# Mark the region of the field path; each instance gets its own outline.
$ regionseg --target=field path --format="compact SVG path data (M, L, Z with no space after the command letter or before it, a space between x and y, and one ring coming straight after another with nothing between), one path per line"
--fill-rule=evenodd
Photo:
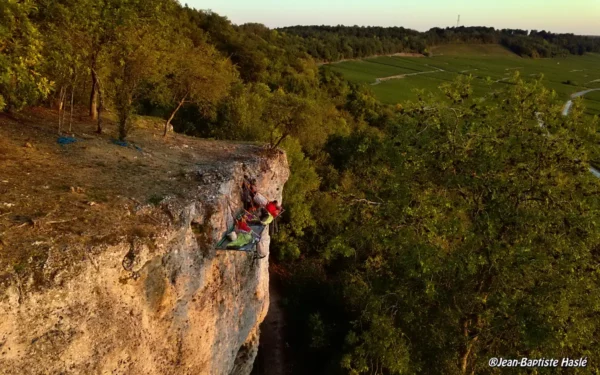
M573 103L572 100L573 99L578 97L583 96L588 93L591 92L600 90L600 88L596 88L594 89L589 89L578 92L575 93L571 95L571 100L568 100L563 108L562 115L565 116L567 115L571 108Z
M377 85L385 81L395 79L401 79L409 76L413 76L423 74L433 73L440 72L444 72L445 70L439 68L436 70L419 72L413 73L403 74L385 77L380 78L376 78L376 81L370 85Z
M572 94L571 97L573 99L582 96L590 92L600 90L600 89L588 89ZM565 104L564 108L563 109L562 114L563 116L567 116L569 111L572 106L572 100L568 100ZM599 170L593 166L590 166L589 169L590 171L595 177L600 178L600 170Z
M421 58L426 56L420 53L402 52L397 53L389 54L380 54L372 55L364 57L356 58L350 58L333 61L325 61L317 62L317 66L336 64L345 62L358 61L363 61L367 59L371 59L381 57L412 57Z

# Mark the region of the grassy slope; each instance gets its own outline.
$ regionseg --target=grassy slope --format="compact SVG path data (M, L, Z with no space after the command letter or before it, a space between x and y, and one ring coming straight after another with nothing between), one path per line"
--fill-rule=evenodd
M498 46L490 45L451 45L438 48L446 54L429 58L385 57L335 64L331 67L355 82L374 84L375 79L395 75L443 69L445 71L417 75L386 81L371 87L376 96L385 103L393 104L406 100L412 100L416 98L415 90L423 89L436 95L441 95L439 88L440 84L453 80L460 74L469 74L474 77L473 86L476 95L484 95L489 91L507 84L505 80L509 79L517 69L523 77L530 78L538 77L543 73L545 86L556 91L560 99L566 101L572 93L591 87L600 87L600 82L589 83L600 78L600 54L590 54L583 56L571 56L567 58L545 59L523 59ZM600 115L600 101L590 99L585 101L589 107L587 112ZM495 82L490 86L484 81L488 76ZM571 84L564 84L568 79Z
M430 50L436 56L446 55L457 56L471 55L478 56L515 56L514 53L503 46L496 44L451 44L449 45L444 45L432 47Z
M600 91L596 91L590 93L585 96L585 100L584 103L586 107L586 110L591 113L600 114Z

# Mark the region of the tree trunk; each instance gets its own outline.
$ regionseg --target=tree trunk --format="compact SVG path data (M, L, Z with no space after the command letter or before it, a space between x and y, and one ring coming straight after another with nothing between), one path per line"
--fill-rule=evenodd
M472 343L468 343L465 349L462 353L460 359L461 374L465 375L467 372L468 361L472 347Z
M58 134L60 135L61 132L64 119L63 112L64 114L65 105L64 105L66 94L66 87L62 86L59 93L58 115Z
M174 110L169 118L166 122L165 125L163 137L164 135L166 138L171 122L175 115L185 102L186 97L187 99L187 93L181 100L178 105Z
M69 131L71 134L72 130L73 110L74 100L74 96L75 84L73 84L71 88L70 110L69 127Z
M459 363L461 371L461 374L466 375L468 367L469 362L469 358L472 351L474 345L478 339L478 335L470 339L470 331L469 327L470 323L470 320L466 319L463 323L463 334L466 340L465 346L461 352L459 359ZM480 318L476 317L476 325L479 325L479 319Z
M119 115L119 122L118 126L119 134L119 138L120 142L125 140L127 136L127 132L129 117L130 117L128 113L123 113Z
M276 149L280 144L288 135L287 133L284 133L279 139L275 145L271 147L273 148L271 149Z
M103 109L103 102L102 89L100 81L97 78L98 95L98 99L99 105L97 109L97 131L95 131L99 134L102 134L103 129L102 128L102 120L101 113Z
M59 93L58 104L58 106L57 104L59 115L63 108L63 102L62 98L63 94L63 87L61 87L61 89Z
M96 132L101 135L103 131L102 124L101 112L103 109L103 102L102 93L100 89L99 91L99 101L100 105L98 106L97 117L97 128Z
M95 69L95 63L94 61L91 73L92 78L92 82L90 98L89 112L91 119L97 119L98 117L97 98L98 94L97 93L99 89L98 86L98 78Z
M65 91L63 97L63 104L62 119L61 123L63 127L65 124L66 109L67 97L67 88L65 88Z
M131 128L132 112L132 107L133 99L132 94L122 90L122 96L119 97L117 106L118 122L119 140L124 141L128 135Z

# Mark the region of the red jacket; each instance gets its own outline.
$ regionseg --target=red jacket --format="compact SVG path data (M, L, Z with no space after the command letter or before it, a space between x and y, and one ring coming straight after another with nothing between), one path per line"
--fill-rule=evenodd
M246 232L250 232L251 230L251 229L245 221L239 220L241 221L237 221L236 225L238 230L241 231Z
M276 217L279 215L280 211L276 204L272 202L269 202L265 207L268 212L274 217Z

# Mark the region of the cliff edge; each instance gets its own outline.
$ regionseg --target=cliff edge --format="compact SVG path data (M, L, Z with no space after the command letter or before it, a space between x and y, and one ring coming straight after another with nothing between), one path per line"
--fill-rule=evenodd
M249 374L258 349L259 327L266 315L269 303L268 257L257 260L252 253L215 250L215 244L232 224L235 211L241 207L240 186L244 175L256 178L258 188L265 196L282 201L282 191L289 174L286 157L282 152L266 152L263 146L203 140L179 135L163 139L160 135L160 124L145 124L131 136L128 143L115 142L110 135L93 135L93 125L76 118L72 138L59 138L51 127L43 125L51 118L52 112L39 108L17 118L0 117L0 328L0 374ZM266 229L259 245L262 251L268 253L269 237Z

